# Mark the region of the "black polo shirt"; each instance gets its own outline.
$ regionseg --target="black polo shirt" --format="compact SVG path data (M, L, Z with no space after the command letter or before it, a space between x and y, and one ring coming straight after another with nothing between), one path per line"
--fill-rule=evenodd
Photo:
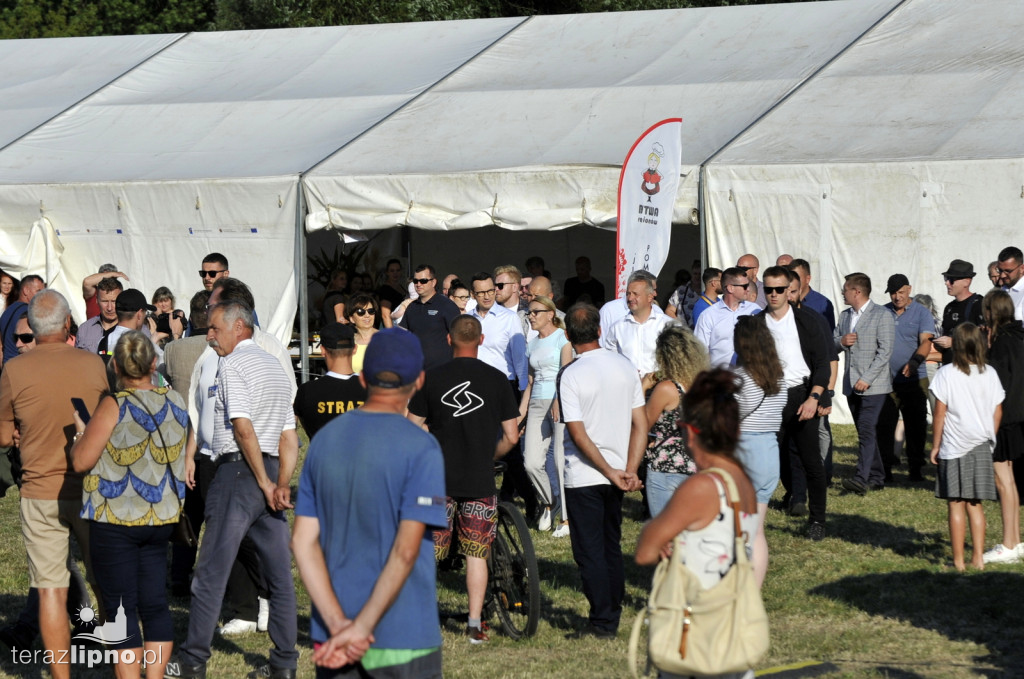
M444 296L437 292L425 303L416 298L407 308L398 325L410 331L420 340L424 355L424 370L428 370L452 360L452 351L447 339L450 323L462 313L456 304Z

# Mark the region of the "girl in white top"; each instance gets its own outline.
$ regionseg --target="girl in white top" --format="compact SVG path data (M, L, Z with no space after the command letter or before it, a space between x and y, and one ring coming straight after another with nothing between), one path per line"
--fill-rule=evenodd
M690 477L678 487L665 509L645 526L639 538L635 559L638 564L650 566L669 554L677 541L684 551L684 563L697 576L705 589L712 587L727 573L734 556L733 521L732 508L724 501L724 486L713 474L698 474ZM683 420L688 447L699 471L715 467L725 470L731 475L739 491L741 512L740 525L745 534L748 554L758 530L757 501L755 490L735 455L739 434L739 408L736 398L739 386L736 376L724 368L700 373L683 398ZM661 672L660 677L674 676Z
M970 523L972 543L972 566L980 570L985 566L983 560L986 522L981 500L996 500L992 452L1002 414L1003 388L995 370L986 366L986 340L981 330L971 322L955 327L952 337L953 362L939 369L929 388L936 399L933 427L932 463L938 465L936 496L948 500L949 529L955 569L965 571L965 514Z
M561 487L564 468L564 425L558 419L556 395L556 378L561 367L572 360L572 351L561 320L557 317L555 304L546 296L537 296L529 303L528 317L531 328L539 333L528 345L527 354L529 364L528 385L522 396L520 407L520 423L525 417L524 465L536 491L543 511L538 523L539 531L552 528L553 494L547 470L547 453L553 444L556 472ZM563 494L560 489L562 523L554 529L556 538L568 535L568 524Z

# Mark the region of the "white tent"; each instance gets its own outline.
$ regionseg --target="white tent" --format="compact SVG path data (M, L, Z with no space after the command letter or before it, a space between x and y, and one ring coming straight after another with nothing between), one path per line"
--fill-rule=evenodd
M907 0L872 30L714 158L706 167L705 193L709 259L730 262L744 252L803 255L812 263L815 287L837 302L845 274L860 270L872 276L875 302L889 301L883 290L889 274L907 274L916 291L930 294L940 308L948 301L940 274L954 257L970 260L979 273L973 289L984 293L989 287L985 269L1002 247L1019 241L1024 202L1024 48L1024 3L1014 0L965 3L954 0Z
M304 177L310 228L379 229L402 223L424 229L451 230L495 224L512 229L557 229L581 223L614 228L619 167L632 143L651 123L682 115L684 172L673 221L696 224L698 166L872 25L892 7L893 0L859 1L534 17L378 125L351 142Z
M296 302L302 208L298 188L298 175L397 109L523 20L510 20L191 34L158 52L138 47L119 67L128 71L108 84L100 77L92 78L99 90L87 96L68 95L66 102L51 98L51 107L71 106L0 151L0 221L5 237L2 264L23 272L45 274L79 306L78 282L105 261L113 261L131 276L131 285L149 293L162 284L178 292L181 306L200 285L196 271L204 254L218 250L229 257L232 274L252 285L263 326L283 339L290 337ZM65 52L63 63L85 59L91 44L71 41L33 41L36 49ZM14 92L28 105L53 84L42 77ZM104 53L117 52L117 37ZM18 98L3 105L18 109Z

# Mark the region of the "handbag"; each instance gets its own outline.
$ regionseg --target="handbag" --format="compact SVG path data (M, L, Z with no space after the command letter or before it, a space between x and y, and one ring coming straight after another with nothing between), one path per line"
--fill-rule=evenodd
M674 545L671 557L661 560L656 569L647 607L638 613L631 635L629 653L632 676L637 677L637 657L640 636L645 616L649 622L648 643L648 664L666 672L683 675L715 675L749 670L766 654L769 644L768 620L752 565L748 559L740 524L739 496L735 483L729 473L719 468L711 468L700 473L713 473L725 482L728 499L734 514L734 559L725 576L712 588L703 590L697 576L683 563L678 540Z
M185 546L189 548L196 548L198 544L198 540L193 527L189 518L183 511L183 501L179 496L179 517L178 521L174 526L170 539L173 544L177 544ZM145 404L136 395L132 394L137 402L155 423L155 417ZM161 444L166 452L168 448L158 426L154 427L161 440ZM166 464L172 479L175 477L169 461Z

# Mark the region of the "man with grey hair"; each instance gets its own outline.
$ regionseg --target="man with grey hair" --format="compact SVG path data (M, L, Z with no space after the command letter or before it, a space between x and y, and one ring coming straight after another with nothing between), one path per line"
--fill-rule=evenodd
M296 603L289 554L289 528L283 511L291 507L290 481L298 459L298 439L291 405L294 381L276 359L253 342L253 311L241 302L229 301L218 304L210 314L207 340L220 359L214 392L216 425L211 444L216 472L209 489L205 532L193 581L188 637L180 647L178 660L168 664L167 677L205 677L207 661L230 571L243 538L247 535L253 539L265 577L270 600L269 631L273 644L269 664L250 673L249 677L295 678L298 654L295 648L297 634ZM194 487L194 450L189 449L186 464L186 483Z
M629 312L629 307L625 296L611 300L600 307L600 326L601 334L600 343L603 348L610 348L607 343L611 327L626 316ZM657 295L657 277L647 270L639 269L631 273L628 280L641 279L648 281ZM664 311L655 302L651 313L657 315L664 315Z
M103 362L98 356L77 350L67 344L70 310L66 299L57 291L45 290L34 296L28 307L28 322L35 336L36 349L8 360L0 377L0 446L12 446L16 427L20 433L20 448L23 471L20 512L22 531L29 563L30 586L38 588L40 629L47 657L54 660L50 667L52 677L69 677L70 664L57 662L70 650L70 631L66 605L70 576L67 566L70 532L74 531L86 561L87 573L91 579L88 527L81 517L82 477L69 468L68 455L74 430L72 398L80 398L91 411L95 409L108 386Z
M657 371L657 362L655 356L655 347L658 336L665 327L674 321L666 314L658 315L653 312L654 307L655 287L647 277L634 272L627 281L626 298L628 313L609 328L609 335L605 342L605 347L628 358L634 366L642 380Z

